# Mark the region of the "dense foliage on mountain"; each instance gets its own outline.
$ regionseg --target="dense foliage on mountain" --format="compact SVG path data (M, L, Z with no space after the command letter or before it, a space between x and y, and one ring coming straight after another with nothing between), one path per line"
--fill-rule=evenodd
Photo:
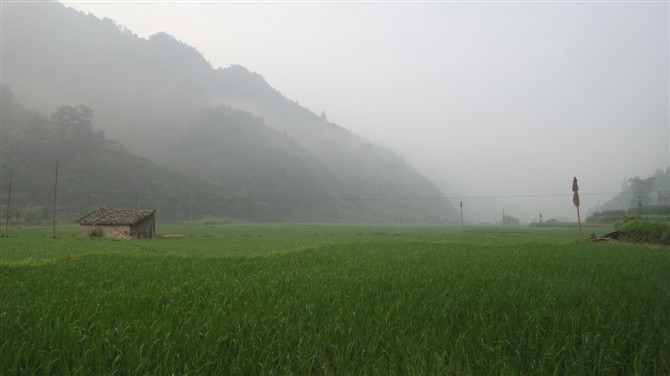
M239 218L245 218L246 210L236 201L211 200L218 197L234 197L222 187L193 176L165 167L161 167L147 159L133 155L119 142L106 139L102 132L93 132L92 111L86 107L60 106L48 117L37 112L25 109L14 97L10 89L2 85L2 136L0 140L0 168L4 194L8 194L10 175L12 188L11 203L13 219L21 219L25 207L45 213L52 206L56 172L56 164L58 160L57 204L59 216L65 219L71 219L97 207L146 208L157 208L163 218L185 217L189 211L204 214L228 213ZM206 197L210 199L189 201L193 197Z
M327 171L318 160L304 150L292 140L265 126L261 119L244 112L221 105L216 108L203 109L195 118L194 125L189 131L186 138L172 147L167 159L169 165L203 178L235 192L245 200L261 201L267 206L267 210L255 209L252 218L258 220L278 219L287 217L296 220L338 220L338 207L342 208L348 204L343 200L336 206L333 198L341 198L334 181L328 176Z
M650 206L666 206L670 205L670 167L664 171L660 169L656 170L653 175L646 178L642 178L638 176L626 180L622 183L621 192L612 199L594 208L594 211L623 210L635 209L639 206L647 207Z
M102 186L122 192L134 192L128 185L131 181L157 197L166 193L164 183L143 183L158 165L181 171L181 175L171 173L181 192L174 197L217 199L221 210L199 211L197 215L226 216L257 220L417 220L421 221L455 216L456 211L444 200L435 199L444 196L432 183L392 152L369 142L284 97L259 75L239 66L215 70L197 51L163 32L144 40L109 19L101 20L55 3L5 3L3 7L3 80L26 107L48 114L70 104L76 110L90 109L95 115L95 124L89 123L75 147L123 154L91 157L88 164L100 158L138 158L128 152L144 157L143 162L125 163L135 166L118 173L124 179L114 179L112 168L100 168L112 181L100 180ZM3 169L25 169L25 160L7 148ZM53 160L30 167L35 179L51 176ZM217 195L209 194L212 187L219 187ZM197 183L177 183L190 180ZM189 204L189 216L194 215Z
M625 217L641 216L652 219L662 221L670 221L670 167L664 171L659 169L651 176L643 179L638 176L626 180L622 185L621 192L610 200L594 208L593 212L587 218L587 223L611 224L622 224Z

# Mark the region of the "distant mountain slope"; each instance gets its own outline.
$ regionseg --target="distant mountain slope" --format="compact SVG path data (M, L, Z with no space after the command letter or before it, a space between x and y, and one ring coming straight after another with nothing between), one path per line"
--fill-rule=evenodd
M40 208L52 207L56 160L59 164L58 183L58 216L69 220L97 207L124 208L149 208L158 210L161 218L187 218L187 214L206 215L218 215L224 213L233 218L246 219L248 205L258 205L231 199L236 195L224 187L172 169L158 166L148 159L131 154L119 142L106 139L103 134L92 130L92 118L85 108L62 106L55 110L50 117L23 107L7 86L1 86L1 108L2 136L0 140L0 171L4 198L7 193L10 175L12 175L12 211L16 216L27 203Z
M263 202L271 209L262 214L255 210L254 219L279 219L287 217L297 220L336 220L340 217L338 208L344 209L352 204L345 201L334 203L333 198L341 198L341 191L320 162L289 138L283 137L263 124L262 120L247 113L221 105L216 108L204 108L193 120L193 124L183 140L173 145L165 158L167 164L181 170L189 172L235 192L245 200L258 200Z
M214 70L198 51L163 33L144 40L110 20L101 20L55 3L3 3L2 43L3 84L8 84L25 105L47 113L62 104L86 105L94 110L96 127L103 130L108 137L122 142L131 151L162 165L170 166L226 188L232 197L264 198L269 207L266 219L279 218L334 220L343 216L358 220L394 217L416 220L454 216L456 212L445 200L424 200L444 196L430 181L389 150L372 144L341 127L329 122L281 95L259 75L238 66Z
M638 208L640 204L645 207L652 206L666 206L670 205L670 167L666 167L666 170L657 169L654 174L644 179L637 176L628 180L623 182L620 193L610 200L593 208L590 212L598 212L612 210L628 210Z

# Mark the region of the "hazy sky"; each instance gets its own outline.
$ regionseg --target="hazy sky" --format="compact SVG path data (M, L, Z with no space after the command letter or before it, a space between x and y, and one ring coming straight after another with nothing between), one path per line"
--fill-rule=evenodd
M554 216L574 216L570 191L573 175L579 178L584 210L612 196L599 194L619 191L623 178L646 177L670 164L669 99L669 2L581 2L577 1L515 2L302 2L136 1L63 1L67 5L103 18L110 18L144 38L163 30L199 50L215 68L239 64L262 75L276 89L319 115L323 109L330 120L374 142L390 147L442 187L448 196L464 200L470 209L468 220L477 221L480 213L502 209L527 221L543 211L545 219ZM525 196L488 199L481 196Z

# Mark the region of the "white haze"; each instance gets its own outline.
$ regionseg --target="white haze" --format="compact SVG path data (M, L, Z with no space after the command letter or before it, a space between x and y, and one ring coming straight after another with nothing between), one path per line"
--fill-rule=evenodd
M163 30L199 50L215 69L237 63L264 76L270 85L319 115L324 110L329 120L377 143L393 149L442 188L456 206L463 200L466 221L495 221L503 212L528 222L542 213L544 217L575 217L570 190L573 176L578 176L584 210L606 200L619 191L625 178L648 176L670 164L669 101L669 4L665 2L352 2L285 3L65 1L68 6L117 22L143 38Z

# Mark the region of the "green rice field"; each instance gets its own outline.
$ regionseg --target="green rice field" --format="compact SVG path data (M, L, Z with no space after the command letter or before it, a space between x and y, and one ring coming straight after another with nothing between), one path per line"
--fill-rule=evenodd
M502 375L670 375L670 248L578 240L576 229L474 228L459 229L430 226L227 225L223 226L158 226L158 233L184 236L128 241L78 238L76 227L60 228L57 239L51 239L50 229L11 229L9 237L0 239L0 375ZM605 234L608 228L586 228L585 233Z

